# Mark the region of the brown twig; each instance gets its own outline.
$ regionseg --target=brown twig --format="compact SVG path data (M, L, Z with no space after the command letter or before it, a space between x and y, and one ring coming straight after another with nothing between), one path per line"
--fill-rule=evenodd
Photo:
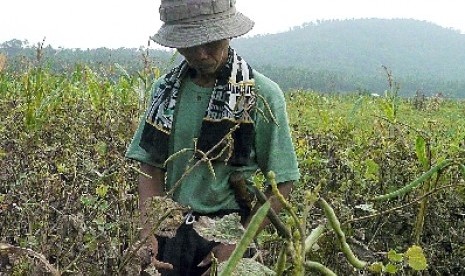
M190 167L188 167L180 178L176 182L170 190L166 193L166 197L171 196L172 196L175 191L180 185L186 176L188 175L197 167L203 162L211 162L212 158L208 158L209 155L215 150L222 145L237 128L239 128L240 124L238 123L230 129L228 133L216 144L209 150L205 153L201 151L197 150L196 151L202 155L202 158L195 163L195 164ZM213 157L214 158L218 158L219 156L218 155Z
M54 267L48 262L45 256L32 250L33 249L24 248L11 245L10 244L0 243L0 252L12 253L30 256L40 261L53 276L59 276L62 274Z

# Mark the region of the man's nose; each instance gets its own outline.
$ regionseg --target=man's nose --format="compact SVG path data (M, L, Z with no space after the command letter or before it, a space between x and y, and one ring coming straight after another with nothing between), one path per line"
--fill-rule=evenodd
M196 58L200 59L204 59L208 57L208 52L207 48L201 45L200 46L196 46L195 48L195 52Z

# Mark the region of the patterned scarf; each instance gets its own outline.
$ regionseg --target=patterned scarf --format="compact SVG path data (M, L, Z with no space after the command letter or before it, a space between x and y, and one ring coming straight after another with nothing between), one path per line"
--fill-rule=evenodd
M207 157L217 160L225 161L234 166L241 166L246 165L249 158L254 138L254 127L250 113L256 103L255 86L253 70L233 49L229 47L227 62L218 74L201 127L200 136L197 142L197 149L205 153L215 147ZM169 139L173 123L173 117L182 80L190 69L185 60L166 75L162 83L155 92L146 118L146 122L142 133L140 146L153 156L154 160L158 163L164 163L168 157L169 147ZM232 133L233 143L229 142L224 138L236 125L240 125ZM199 159L203 156L196 154ZM220 146L216 146L220 142Z

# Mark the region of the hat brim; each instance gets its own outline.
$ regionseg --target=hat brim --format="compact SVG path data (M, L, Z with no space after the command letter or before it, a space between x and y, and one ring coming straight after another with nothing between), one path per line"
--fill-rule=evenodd
M235 15L229 17L216 20L204 20L197 22L192 22L181 24L163 24L157 33L150 38L162 46L172 48L187 48L215 41L237 37L247 33L254 27L254 22L240 12L236 12Z

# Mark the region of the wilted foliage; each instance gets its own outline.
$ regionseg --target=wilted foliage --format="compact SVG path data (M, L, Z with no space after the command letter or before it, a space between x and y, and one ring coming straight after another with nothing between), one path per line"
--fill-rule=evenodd
M299 91L287 93L290 122L303 178L296 184L284 213L279 216L285 235L270 227L256 239L263 262L262 273L268 273L270 268L287 274L301 264L314 273L331 270L341 275L352 274L355 266L348 261L347 246L357 258L386 272L396 268L398 272L407 273L413 269L425 269L432 274L463 274L465 265L464 176L465 114L460 102L444 100L435 109L417 110L407 101L386 97L322 95ZM0 71L0 219L0 273L39 275L48 273L50 266L63 274L94 275L128 274L140 272L139 264L144 257L137 254L140 247L136 164L124 159L124 153L145 107L151 76L122 74L120 78L112 81L84 66L79 66L70 74L55 74L44 68L37 67L24 72L8 73ZM204 229L211 238L220 241L243 238L237 218L226 216L223 222L204 221ZM174 211L168 216L157 217L162 230L174 231L175 226L162 221L167 218L180 222L185 210L168 201L151 201L154 215L165 215L159 209ZM250 271L257 264L246 258L235 268ZM306 238L315 229L320 230L309 248L304 247ZM372 201L376 196L393 192L396 196L387 201ZM416 181L413 186L397 194L398 190ZM30 254L11 254L12 249ZM328 207L333 209L334 215L328 216ZM427 177L417 180L431 169ZM320 204L325 198L329 206Z

